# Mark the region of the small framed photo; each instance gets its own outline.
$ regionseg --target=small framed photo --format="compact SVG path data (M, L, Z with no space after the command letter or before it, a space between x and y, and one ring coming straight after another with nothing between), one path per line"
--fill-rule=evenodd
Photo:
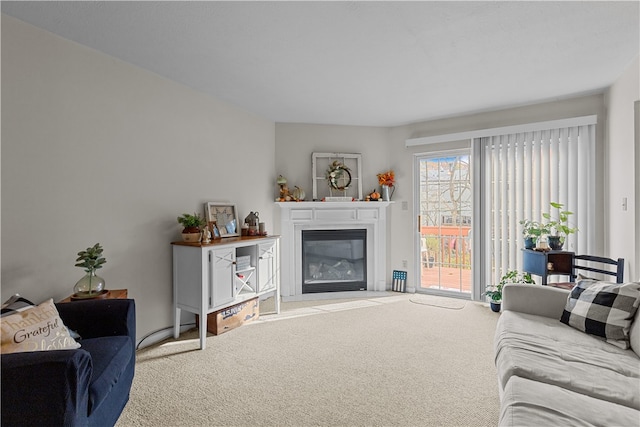
M221 236L220 235L215 222L213 221L208 221L208 227L209 231L211 234L212 238L218 238Z
M236 205L224 202L207 202L205 205L205 217L211 229L212 227L212 237L229 237L240 236L240 225L238 219Z

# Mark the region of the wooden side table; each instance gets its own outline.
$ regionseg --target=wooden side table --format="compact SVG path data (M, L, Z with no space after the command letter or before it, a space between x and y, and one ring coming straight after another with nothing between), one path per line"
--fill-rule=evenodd
M105 294L99 297L99 299L128 299L128 289L113 289L115 290L110 290ZM66 298L58 302L62 303L74 301L79 301L72 299L72 294Z

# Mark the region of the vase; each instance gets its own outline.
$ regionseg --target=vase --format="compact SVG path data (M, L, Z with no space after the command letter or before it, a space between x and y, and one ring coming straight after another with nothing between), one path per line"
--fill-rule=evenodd
M391 185L381 185L381 196L383 201L390 201L393 194L395 190L395 186Z
M524 240L524 245L525 249L531 249L535 248L536 244L536 237L525 237Z
M105 280L96 274L94 271L88 273L79 280L74 287L74 296L79 297L92 298L101 295L105 289Z
M548 236L548 243L549 247L553 250L562 250L564 242L564 239L560 236Z

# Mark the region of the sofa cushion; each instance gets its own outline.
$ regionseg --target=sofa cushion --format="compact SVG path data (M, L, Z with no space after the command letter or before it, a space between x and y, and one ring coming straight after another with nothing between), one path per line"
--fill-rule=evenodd
M24 352L53 350L76 349L80 346L70 335L60 317L52 299L50 299L36 306L28 308L0 318L1 336L1 354Z
M501 404L499 426L637 426L640 421L640 411L604 400L598 399L555 386L515 376L510 378L505 388Z
M593 336L585 334L562 323L555 319L512 311L505 311L501 315L496 328L495 346L496 362L500 386L504 389L510 377L517 376L562 387L569 390L640 410L640 359L633 351L621 349Z
M640 358L640 309L637 311L633 321L632 322L630 330L630 347Z
M631 283L619 284L608 282L594 282L590 280L584 280L578 282L571 292L560 320L564 323L586 333L604 338L610 343L624 349L629 348L629 334L631 323L640 303L640 283Z
M133 345L129 336L112 336L108 337L101 337L82 340L82 348L91 354L93 366L92 378L89 387L89 416L103 402L113 387L119 380L132 358Z

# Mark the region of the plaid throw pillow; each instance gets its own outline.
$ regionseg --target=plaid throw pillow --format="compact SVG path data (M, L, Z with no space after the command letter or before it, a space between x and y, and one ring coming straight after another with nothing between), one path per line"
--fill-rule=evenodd
M585 333L604 338L609 343L624 349L629 348L629 332L631 323L640 303L640 283L636 282L631 283L619 284L608 282L595 282L591 280L584 280L578 282L569 296L560 321Z

